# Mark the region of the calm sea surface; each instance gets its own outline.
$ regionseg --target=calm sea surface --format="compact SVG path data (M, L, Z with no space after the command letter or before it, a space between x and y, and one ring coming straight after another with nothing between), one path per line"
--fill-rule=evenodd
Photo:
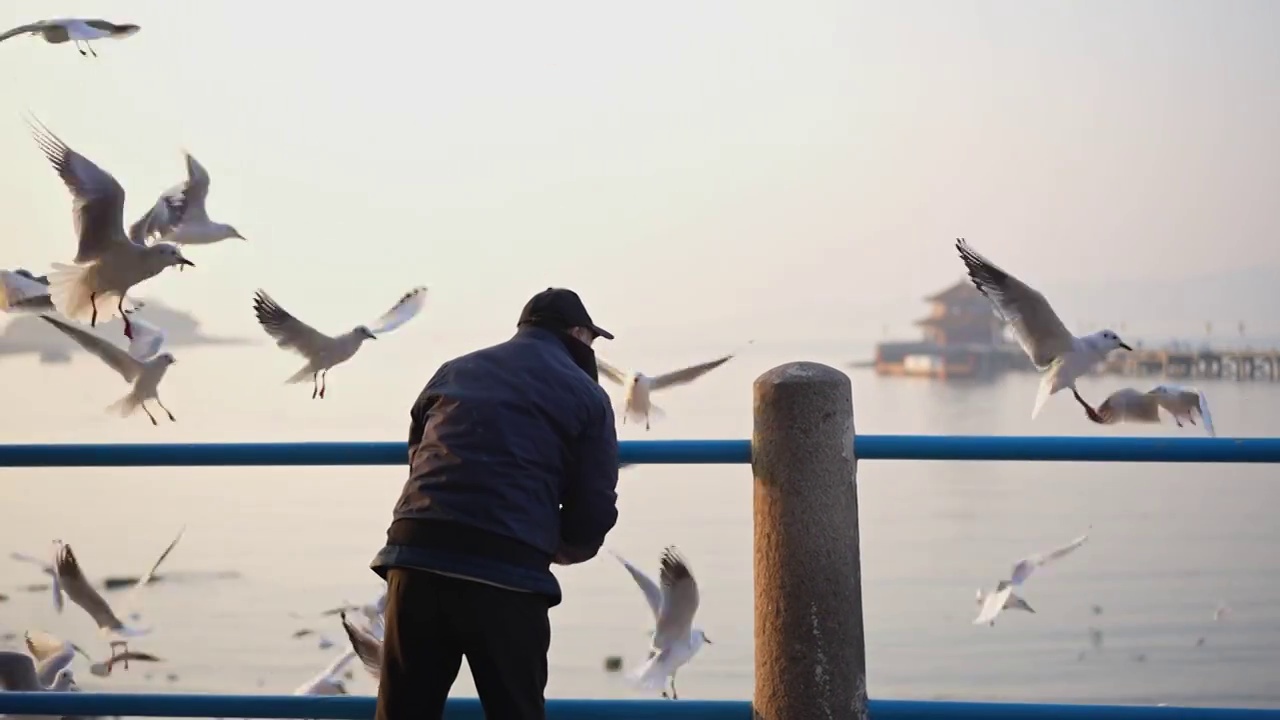
M1280 663L1280 470L1269 466L867 462L858 467L870 694L886 698L1249 705L1280 705L1275 672ZM317 617L326 607L376 598L381 583L366 566L380 544L405 472L388 467L327 469L4 469L0 545L0 632L42 628L106 655L89 617L73 606L56 615L46 595L18 589L43 579L36 568L7 559L9 550L43 555L55 536L73 544L89 576L140 575L182 524L188 531L163 568L176 577L141 592L140 609L156 631L133 645L167 659L165 663L95 679L77 659L81 684L92 690L288 693L317 672L344 648L319 649L316 637L292 638L304 626L340 642L338 619ZM309 386L283 386L298 361L270 347L186 349L166 381L165 400L179 421L154 428L140 416L123 421L101 412L125 387L94 359L78 354L69 365L39 365L30 358L4 358L5 442L107 441L398 440L406 435L408 405L442 357L409 360L391 350L391 339L330 374L329 399L312 402ZM692 563L703 596L698 620L713 641L679 676L682 698L748 698L752 691L751 479L747 466L641 466L622 472L619 521L606 545L653 572L663 545L678 544ZM1092 426L1067 394L1055 396L1039 419L1029 420L1037 379L1017 374L990 385L879 378L859 369L853 376L857 430L864 433L1153 435L1199 436L1200 428ZM566 598L554 611L549 697L637 697L601 664L606 656L621 655L632 669L644 658L650 616L639 590L616 562L604 554L583 566L557 570ZM659 401L669 416L650 431L621 425L622 439L747 438L751 428L751 383L760 373L787 360L808 359L841 366L864 351L758 347L690 386L665 392ZM1037 614L1007 613L995 627L973 627L975 589L994 585L1020 557L1067 542L1092 525L1091 540L1075 554L1033 576L1023 590ZM1280 436L1280 384L1205 383L1220 436ZM680 348L641 356L650 373L700 361L718 350ZM1123 378L1085 379L1081 392L1096 403ZM372 693L374 683L357 668L352 692ZM475 695L465 665L454 694ZM1092 649L1089 628L1103 631L1103 648ZM1232 608L1224 620L1212 619L1220 602Z

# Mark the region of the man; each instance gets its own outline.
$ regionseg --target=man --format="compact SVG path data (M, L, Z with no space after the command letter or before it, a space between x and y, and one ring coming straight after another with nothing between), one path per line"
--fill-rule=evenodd
M388 582L384 645L376 720L438 719L465 654L486 716L491 720L542 720L550 633L548 610L561 602L561 589L549 566L577 564L593 558L616 521L617 441L612 403L598 381L593 344L597 337L614 338L594 324L576 292L550 287L527 301L511 340L445 362L427 384L412 409L409 442L410 474L395 509L386 544L370 566Z

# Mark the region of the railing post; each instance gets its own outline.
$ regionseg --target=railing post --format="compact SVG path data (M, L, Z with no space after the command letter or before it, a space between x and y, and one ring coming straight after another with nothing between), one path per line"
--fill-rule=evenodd
M775 367L755 380L752 461L754 480L755 685L753 703L754 717L767 720L866 720L866 673L861 584L851 379L839 370L818 363L800 362Z

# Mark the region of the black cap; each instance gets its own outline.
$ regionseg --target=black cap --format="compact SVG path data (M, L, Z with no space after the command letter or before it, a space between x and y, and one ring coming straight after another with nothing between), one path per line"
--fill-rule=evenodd
M530 323L542 323L562 326L566 330L573 327L585 327L591 330L596 336L611 340L615 337L607 331L595 325L578 295L574 291L563 288L549 288L534 295L524 306L517 324L518 327Z

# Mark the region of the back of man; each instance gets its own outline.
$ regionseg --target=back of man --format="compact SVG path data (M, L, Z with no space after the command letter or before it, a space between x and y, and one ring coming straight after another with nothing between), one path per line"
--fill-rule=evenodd
M461 356L442 365L413 406L409 439L410 472L387 533L387 544L370 566L389 581L377 720L438 718L465 655L488 718L542 719L550 634L548 609L561 601L560 587L549 565L581 563L595 556L616 521L617 439L610 399L597 382L592 341L613 336L595 326L574 292L551 288L532 297L519 318L517 334L506 342Z

